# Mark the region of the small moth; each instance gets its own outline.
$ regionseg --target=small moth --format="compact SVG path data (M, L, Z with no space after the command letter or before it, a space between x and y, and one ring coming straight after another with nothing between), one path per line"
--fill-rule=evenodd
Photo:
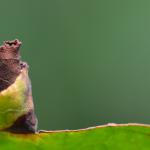
M20 54L19 49L21 45L20 41L16 39L17 40L9 41L5 41L3 45L1 46L0 47L0 130L6 130L8 131L21 133L36 132L37 128L37 121L36 117L34 113L34 107L32 97L31 85L30 80L28 76L28 67L27 63L21 61L20 58Z

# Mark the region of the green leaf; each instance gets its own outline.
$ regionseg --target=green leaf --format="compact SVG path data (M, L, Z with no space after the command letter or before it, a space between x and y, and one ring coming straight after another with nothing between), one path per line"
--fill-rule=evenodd
M26 150L28 149L33 150L149 150L150 148L150 126L146 125L130 124L123 125L119 125L109 124L110 125L96 127L87 129L70 131L66 130L67 131L50 131L33 134L17 134L6 132L0 132L0 149L5 150L19 150L17 149Z

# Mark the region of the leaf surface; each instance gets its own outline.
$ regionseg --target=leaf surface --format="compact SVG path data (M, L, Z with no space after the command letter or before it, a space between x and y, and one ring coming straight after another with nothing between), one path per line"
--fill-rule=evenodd
M150 126L146 125L134 124L126 124L122 125L112 125L100 126L92 128L80 130L76 130L57 131L42 132L34 134L17 134L6 132L0 132L0 148L4 150L19 150L17 149L26 150L28 149L33 150L149 150L150 148Z

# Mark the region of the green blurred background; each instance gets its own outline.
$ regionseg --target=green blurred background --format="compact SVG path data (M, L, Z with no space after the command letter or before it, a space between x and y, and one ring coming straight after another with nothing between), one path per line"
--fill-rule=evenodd
M34 101L39 122L39 129L74 129L103 124L109 122L124 123L131 122L150 123L150 0L12 0L0 0L0 43L4 40L11 40L17 38L24 42L21 51L23 60L27 61L30 66L30 77L32 82Z

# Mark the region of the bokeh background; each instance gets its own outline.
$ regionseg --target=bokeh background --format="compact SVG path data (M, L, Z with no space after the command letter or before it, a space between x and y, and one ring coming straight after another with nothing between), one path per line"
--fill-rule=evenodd
M12 0L0 0L0 43L4 40L11 40L16 38L20 39L23 43L21 51L23 60L27 61L30 66L30 77L32 82L34 102L39 122L39 129L75 129L104 124L109 122L122 123L133 122L146 123L150 123L150 0Z

